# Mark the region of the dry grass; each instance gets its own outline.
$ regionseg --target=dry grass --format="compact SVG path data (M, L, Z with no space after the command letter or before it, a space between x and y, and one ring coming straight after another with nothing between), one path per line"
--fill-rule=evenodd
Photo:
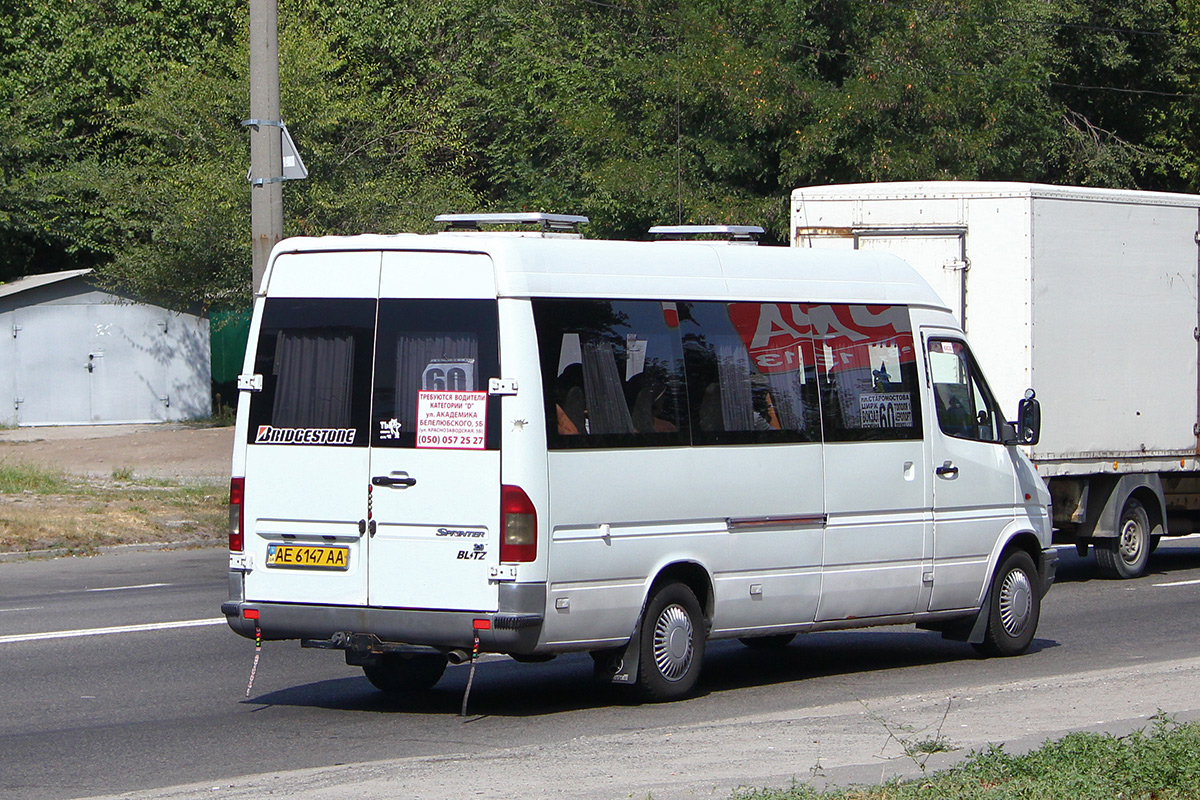
M138 543L219 542L226 536L228 491L225 486L139 479L129 471L119 471L112 479L100 480L77 478L24 463L0 462L0 552L31 552L51 549L85 553L107 546Z

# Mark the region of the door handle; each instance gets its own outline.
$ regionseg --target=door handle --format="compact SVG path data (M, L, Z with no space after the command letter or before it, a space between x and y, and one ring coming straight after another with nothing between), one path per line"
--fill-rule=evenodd
M401 472L402 477L382 476L375 476L370 479L373 486L393 486L410 487L416 484L416 479L408 476Z
M960 469L950 461L946 461L942 465L937 467L935 471L938 476L950 477L951 478L957 477Z

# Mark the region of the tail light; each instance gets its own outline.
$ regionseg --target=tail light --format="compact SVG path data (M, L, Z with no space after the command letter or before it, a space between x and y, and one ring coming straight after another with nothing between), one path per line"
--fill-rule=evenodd
M500 562L530 562L535 560L537 549L537 526L536 511L532 502L520 487L506 485L501 487L502 537L500 547Z
M235 477L231 479L229 505L229 549L233 552L240 552L244 550L244 477Z

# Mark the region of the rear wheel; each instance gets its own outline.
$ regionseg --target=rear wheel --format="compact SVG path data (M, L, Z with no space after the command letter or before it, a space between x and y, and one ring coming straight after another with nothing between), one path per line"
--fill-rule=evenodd
M1022 549L1010 553L1004 558L994 575L989 595L988 618L984 641L973 646L982 654L992 656L1012 656L1024 653L1032 643L1040 616L1040 592L1038 588L1038 573L1032 558Z
M432 688L442 676L447 666L447 657L440 654L398 654L391 653L379 655L375 665L364 665L363 670L369 681L379 690L391 694L422 691Z
M1116 538L1096 540L1094 544L1098 566L1103 576L1121 579L1136 578L1144 573L1153 546L1148 513L1141 502L1129 497L1123 508L1118 527L1118 534Z
M691 589L681 583L669 583L654 594L647 607L641 624L638 684L644 698L653 701L673 700L686 695L694 686L700 672L705 646L704 623L699 603Z

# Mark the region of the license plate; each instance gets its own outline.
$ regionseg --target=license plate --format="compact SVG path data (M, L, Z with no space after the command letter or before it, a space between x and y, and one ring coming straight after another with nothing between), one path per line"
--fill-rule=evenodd
M322 546L283 544L269 544L267 551L266 564L270 567L334 570L348 570L349 563L349 548L345 546Z

